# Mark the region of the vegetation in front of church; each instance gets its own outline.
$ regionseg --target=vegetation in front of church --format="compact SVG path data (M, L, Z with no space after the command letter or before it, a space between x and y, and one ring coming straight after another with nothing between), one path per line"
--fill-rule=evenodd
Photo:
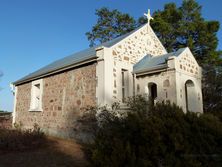
M113 109L100 108L96 115L91 115L92 119L87 120L94 120L95 116L97 119L97 127L94 133L95 137L94 142L88 145L86 151L92 165L93 166L101 167L108 166L112 167L137 166L145 167L162 166L194 166L198 167L207 166L220 166L222 163L222 122L215 116L211 114L203 114L199 115L191 112L185 114L182 109L173 104L168 103L159 103L154 106L140 96L134 98L130 98L128 102L129 110L127 115L117 112L118 108L113 107Z
M12 129L0 128L0 152L19 151L24 151L36 149L45 146L46 142L46 138L43 132L42 132L37 124L36 123L32 129L22 130L21 129L21 124L15 124L15 129Z
M154 18L151 22L151 26L169 53L180 48L189 47L199 64L203 69L203 92L204 112L221 113L222 107L222 56L221 58L222 52L217 50L218 42L217 33L220 27L220 23L217 21L213 21L204 19L201 12L201 6L194 0L183 0L181 6L178 6L174 3L169 3L165 4L164 9L160 10L154 12L153 17ZM87 32L86 35L92 46L102 43L127 33L147 22L146 18L142 17L135 19L131 16L129 14L123 13L117 10L111 10L107 8L102 8L95 11L98 18L97 23L93 26L91 31Z

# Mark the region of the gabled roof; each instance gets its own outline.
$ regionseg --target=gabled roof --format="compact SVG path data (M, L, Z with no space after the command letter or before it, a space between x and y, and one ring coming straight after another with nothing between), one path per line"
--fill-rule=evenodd
M134 65L133 70L134 73L139 73L146 72L159 69L166 68L167 68L167 61L169 57L173 56L177 57L187 48L182 48L174 52L173 52L166 54L158 56L155 56L147 55L136 64Z
M66 69L66 67L68 67L85 61L94 59L98 58L96 56L96 48L102 47L102 46L106 47L110 47L116 44L122 40L129 36L141 28L147 25L145 24L138 28L126 34L109 41L106 42L99 45L76 53L69 56L56 61L34 72L20 79L13 83L15 85L21 84L25 82L31 81L43 77L59 70Z

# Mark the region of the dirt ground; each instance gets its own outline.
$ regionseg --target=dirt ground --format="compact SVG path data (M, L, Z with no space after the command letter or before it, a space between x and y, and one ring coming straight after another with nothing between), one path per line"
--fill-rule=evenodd
M83 167L88 166L88 164L84 156L84 154L81 148L81 146L72 140L68 140L50 137L49 138L49 143L47 147L38 149L39 150L24 152L15 152L0 154L0 167Z

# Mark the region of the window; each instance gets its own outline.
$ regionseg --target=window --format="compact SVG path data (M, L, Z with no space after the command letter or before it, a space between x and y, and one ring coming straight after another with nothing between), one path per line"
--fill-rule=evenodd
M157 96L157 84L156 84L152 82L150 83L148 83L149 93L150 99L152 103L152 104L156 104L155 103Z
M199 103L197 102L198 98L195 86L193 81L191 80L187 80L185 83L185 94L186 106L186 110L189 111L195 111L196 109L196 105Z
M125 74L124 76L125 71L123 69L121 73L122 73L122 85L124 88L125 84Z
M122 101L124 104L125 100L125 88L122 88Z
M163 83L163 87L169 87L170 86L170 82L167 78Z
M141 85L137 84L137 93L140 93L140 86Z
M127 85L128 85L127 82L127 70L122 69L121 73L122 85L122 102L124 103L126 99Z
M42 87L43 89L42 79L40 80L34 81L32 82L31 95L31 100L30 111L42 111L42 97L43 91Z

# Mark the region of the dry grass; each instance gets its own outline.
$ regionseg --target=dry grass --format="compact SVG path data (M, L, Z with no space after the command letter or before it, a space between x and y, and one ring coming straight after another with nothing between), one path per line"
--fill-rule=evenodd
M49 137L48 138L48 143L46 147L42 148L32 151L20 152L16 152L0 153L0 167L54 167L83 167L88 165L87 161L85 159L84 154L82 150L80 145L75 142L71 140L66 140L57 138Z

